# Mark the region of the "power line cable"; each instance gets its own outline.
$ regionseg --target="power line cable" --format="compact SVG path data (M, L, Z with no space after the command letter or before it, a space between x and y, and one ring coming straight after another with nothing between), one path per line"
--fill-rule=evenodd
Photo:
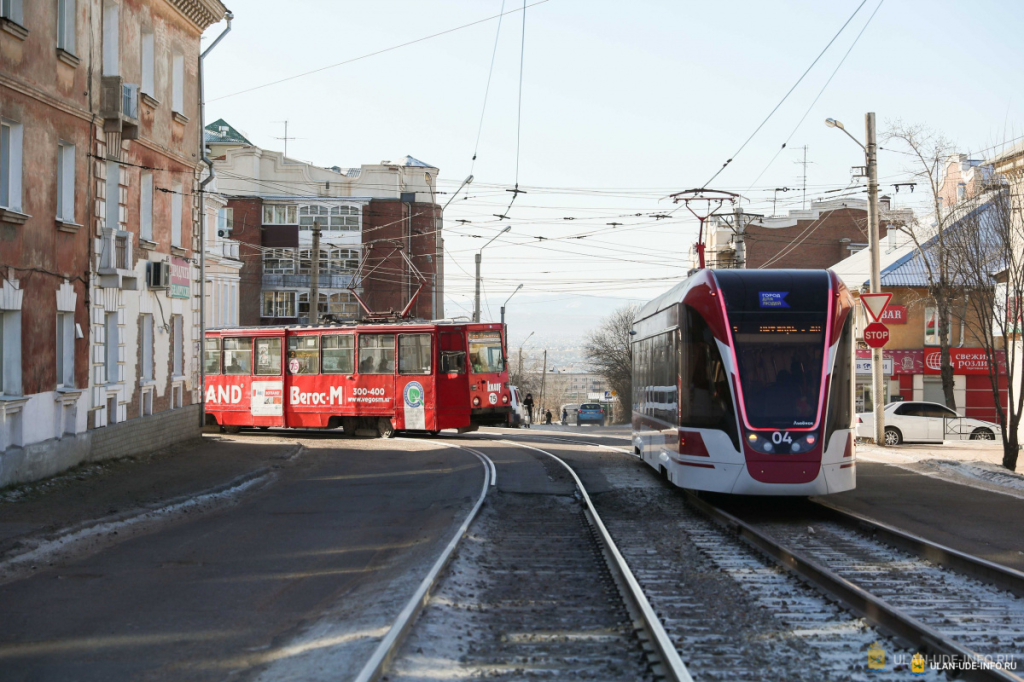
M481 113L471 164L470 176L472 176L475 166L475 162L477 158L479 145L489 92L493 71L498 43L499 39L505 0L502 0L500 11L498 18L498 23L492 55Z
M502 16L499 14L482 19L410 41L336 63L277 80L224 95L206 101L213 102L269 87L282 83L362 60L404 47L405 47L448 34L486 22ZM526 10L525 2L522 10L518 9L511 10L504 14L509 14ZM532 7L546 2L549 0L539 0L528 6Z
M848 25L863 6L867 0L862 0L858 6L838 31L810 65L784 96L766 117L743 143L737 151L729 158L701 188L705 188L734 160L781 106L835 41Z

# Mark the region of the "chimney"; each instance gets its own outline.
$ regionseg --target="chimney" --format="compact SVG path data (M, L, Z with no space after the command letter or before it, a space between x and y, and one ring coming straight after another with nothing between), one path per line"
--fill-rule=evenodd
M879 208L880 212L886 212L890 210L891 206L891 198L888 196L880 196L879 199Z

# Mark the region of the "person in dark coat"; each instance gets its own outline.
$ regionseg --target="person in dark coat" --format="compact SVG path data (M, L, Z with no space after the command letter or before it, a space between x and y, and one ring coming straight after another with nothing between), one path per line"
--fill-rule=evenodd
M545 413L545 424L550 425L552 422L552 414L550 410L548 409Z
M527 393L522 403L526 410L528 415L531 422L533 421L533 413L534 401L531 393Z

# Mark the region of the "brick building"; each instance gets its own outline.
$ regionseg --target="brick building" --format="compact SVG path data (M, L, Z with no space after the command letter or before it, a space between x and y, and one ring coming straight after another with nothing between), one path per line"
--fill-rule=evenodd
M792 210L785 216L762 217L755 220L739 218L741 233L731 227L736 223L736 214L709 221L706 256L708 268L787 268L810 269L830 267L868 246L866 199L846 198L845 199L813 202L808 210ZM881 197L880 210L883 214L889 211L889 197ZM883 221L880 237L885 238L887 230ZM697 267L695 253L691 253L692 266Z
M3 355L0 402L0 485L47 476L81 461L146 451L198 434L198 288L191 258L198 245L196 188L199 159L198 65L201 33L227 14L219 0L68 0L49 2L4 1L0 21L0 185L0 317ZM171 286L150 288L146 273L168 265Z
M319 291L319 313L337 319L358 319L363 313L351 290L361 258L365 252L372 274L357 282L356 293L373 311L403 310L420 283L395 247L400 245L427 282L410 312L413 317L432 319L443 317L443 244L440 231L440 210L435 201L437 168L408 156L398 162L385 162L353 168L324 168L285 157L282 153L259 148L228 123L220 119L208 125L206 139L212 155L220 194L226 199L232 225L230 238L239 243L241 289L238 322L243 325L306 324L311 312L312 230L315 221L321 224Z

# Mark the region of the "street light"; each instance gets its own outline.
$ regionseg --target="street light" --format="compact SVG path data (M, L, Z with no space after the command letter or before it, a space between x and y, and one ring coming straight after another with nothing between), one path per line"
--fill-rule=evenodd
M480 323L480 305L481 283L481 266L482 250L488 246L496 239L503 234L511 229L511 224L502 230L481 247L475 257L476 276L475 281L475 301L473 317L473 322Z
M523 286L521 282L501 307L501 323L504 329L505 319L505 308L508 302Z
M863 144L847 131L841 122L832 118L827 118L825 123L828 127L840 129L864 150L865 154L868 188L868 224L871 272L870 277L870 293L880 293L880 270L877 154L875 112L868 112L865 116L866 141L867 145ZM883 361L881 348L872 349L872 387L876 445L885 447L885 433L882 365Z

